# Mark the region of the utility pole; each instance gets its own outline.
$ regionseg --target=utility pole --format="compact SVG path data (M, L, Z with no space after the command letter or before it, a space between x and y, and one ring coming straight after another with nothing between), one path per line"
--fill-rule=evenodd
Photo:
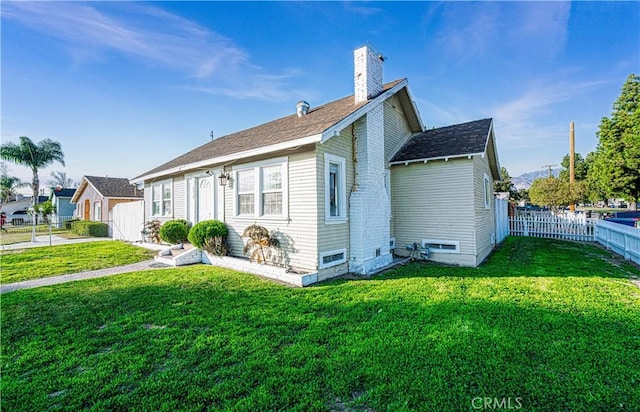
M570 154L569 152L570 160L569 170L570 176L570 188L574 186L575 180L575 142L574 123L572 120L570 123ZM570 211L574 214L576 206L573 202L570 206Z
M552 175L552 167L555 167L559 165L550 164L545 165L541 166L542 169L546 168L548 171L548 177L549 179Z

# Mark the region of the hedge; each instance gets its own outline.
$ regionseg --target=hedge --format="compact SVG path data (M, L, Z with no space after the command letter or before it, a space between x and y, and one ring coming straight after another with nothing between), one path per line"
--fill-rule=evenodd
M75 234L83 236L104 237L108 237L108 226L106 223L89 221L74 221L71 225L71 232Z

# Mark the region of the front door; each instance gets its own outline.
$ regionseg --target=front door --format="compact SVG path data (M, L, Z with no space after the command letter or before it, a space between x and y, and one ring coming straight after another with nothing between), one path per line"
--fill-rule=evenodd
M87 220L86 221L90 220L90 203L89 199L85 199L84 203L83 214L83 220Z
M214 219L214 198L213 183L212 185L213 178L206 176L198 179L197 200L197 221L200 222L206 220Z

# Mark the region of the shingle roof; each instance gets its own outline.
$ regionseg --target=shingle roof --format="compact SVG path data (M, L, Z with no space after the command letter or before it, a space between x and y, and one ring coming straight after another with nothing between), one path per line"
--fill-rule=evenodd
M143 192L130 184L127 178L100 177L96 176L83 176L89 182L105 197L112 197L143 198Z
M356 103L353 95L351 95L323 105L310 109L307 115L299 117L295 114L287 116L244 130L221 137L196 148L172 160L144 173L140 176L150 175L177 167L218 157L238 153L249 150L286 142L321 133L348 116L359 108L363 106L368 102ZM383 85L383 92L394 87L405 79L400 79Z
M57 189L53 188L51 192L52 196L54 193L56 197L61 198L72 198L76 190L75 188L67 188Z
M391 163L418 160L483 153L486 147L492 122L492 118L488 118L460 124L428 130L414 135L394 156L391 160Z

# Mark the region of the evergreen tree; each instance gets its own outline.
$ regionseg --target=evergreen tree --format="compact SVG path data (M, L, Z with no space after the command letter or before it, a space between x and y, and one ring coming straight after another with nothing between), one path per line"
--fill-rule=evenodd
M620 95L613 105L611 118L603 117L597 133L599 141L594 158L594 163L589 172L589 181L609 197L625 197L633 210L640 196L640 76L631 73L624 84Z

